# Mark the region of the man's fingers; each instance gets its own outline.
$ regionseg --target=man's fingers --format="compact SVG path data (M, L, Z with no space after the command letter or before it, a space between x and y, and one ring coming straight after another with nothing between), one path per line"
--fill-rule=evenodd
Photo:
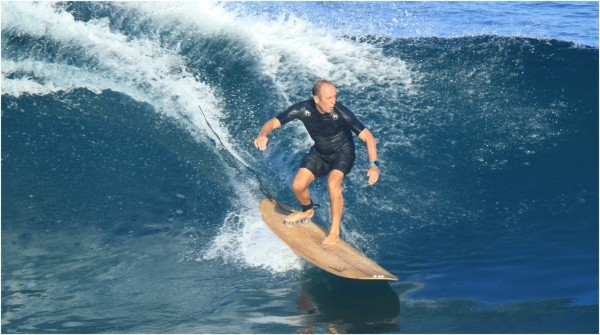
M367 172L368 180L368 184L371 185L375 184L378 180L379 176L379 172L378 170L369 168L369 169Z
M254 144L257 149L261 150L261 151L266 149L266 144L268 140L268 138L264 137L259 137L255 139Z

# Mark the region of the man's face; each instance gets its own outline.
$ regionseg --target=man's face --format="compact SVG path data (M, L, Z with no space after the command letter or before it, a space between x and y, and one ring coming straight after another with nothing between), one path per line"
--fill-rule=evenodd
M313 97L318 110L322 113L330 113L333 111L336 101L336 97L337 93L334 85L324 84L321 88L319 95Z

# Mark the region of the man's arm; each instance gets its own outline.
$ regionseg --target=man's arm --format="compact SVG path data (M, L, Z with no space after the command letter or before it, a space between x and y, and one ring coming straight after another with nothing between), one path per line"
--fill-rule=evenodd
M257 137L254 141L255 147L262 151L266 149L268 140L268 136L271 131L280 127L281 125L280 121L276 118L272 118L265 123L261 129Z
M377 146L376 140L370 131L366 128L359 133L358 137L366 144L368 157L369 162L377 162L377 151L376 144ZM369 177L368 181L369 185L375 184L378 180L380 173L379 168L375 165L370 165L367 172L367 176Z

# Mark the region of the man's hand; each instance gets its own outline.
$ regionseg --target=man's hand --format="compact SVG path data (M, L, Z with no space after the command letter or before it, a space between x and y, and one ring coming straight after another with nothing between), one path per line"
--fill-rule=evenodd
M281 125L280 121L276 118L272 118L264 124L254 142L255 147L263 152L267 148L268 136L273 130L279 128Z
M269 140L267 136L259 136L254 140L254 144L256 148L262 151L266 149L268 140Z
M378 181L380 173L378 166L373 165L371 166L370 166L367 172L368 180L368 184L371 185L375 184Z

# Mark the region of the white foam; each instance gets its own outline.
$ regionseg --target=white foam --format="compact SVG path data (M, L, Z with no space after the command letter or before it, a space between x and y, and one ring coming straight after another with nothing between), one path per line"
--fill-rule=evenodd
M126 94L139 101L150 103L160 112L176 119L193 132L201 134L200 139L211 138L218 142L212 132L207 129L206 121L197 106L202 106L213 128L226 141L228 134L220 124L218 116L218 101L212 88L196 79L186 70L184 60L173 50L163 48L158 41L142 38L132 39L118 32L111 31L106 20L94 20L87 22L76 21L70 13L58 10L50 3L44 2L32 3L2 2L2 29L16 34L50 39L57 44L56 48L63 49L81 64L75 65L68 59L52 59L45 61L20 60L12 62L2 59L2 93L18 96L25 93L32 94L44 94L60 90L68 91L78 87L84 87L95 91L109 88ZM7 78L18 71L28 72L28 77ZM42 55L30 55L32 59L46 56Z
M382 49L368 43L359 43L343 37L343 32L315 26L303 19L290 14L277 20L257 20L255 16L241 17L240 21L258 52L263 65L263 72L271 77L285 93L297 92L298 86L310 87L315 78L325 78L331 80L341 87L347 87L355 91L360 91L373 86L384 86L391 99L399 96L401 92L411 92L414 88L413 82L419 75L408 68L408 64L400 59L383 55Z
M218 4L212 3L165 3L129 2L122 5L130 9L138 11L141 15L163 23L170 31L191 32L205 36L225 36L229 39L237 39L246 47L245 51L262 65L262 74L270 77L286 103L291 103L298 95L309 96L309 89L317 78L331 79L337 86L357 92L378 87L381 91L374 94L385 95L393 100L404 94L414 94L418 89L417 83L422 75L401 59L384 55L382 48L370 43L360 43L343 36L345 32L317 26L306 20L293 15L282 16L275 20L252 13L227 11ZM378 106L369 106L369 102L365 102L364 114Z
M266 226L256 205L260 200L245 190L237 203L239 207L228 213L217 235L203 252L203 256L197 259L198 261L220 259L230 263L246 266L266 269L273 273L282 273L302 269L303 262Z
M10 60L2 60L2 75L1 80L2 94L7 94L13 96L18 97L24 94L37 95L45 95L61 91L71 91L77 88L85 88L96 93L101 93L101 91L110 88L115 89L117 84L100 75L89 72L73 66L62 64L50 63L42 61L24 60L17 62ZM12 75L17 73L21 75L20 77L8 78ZM129 90L132 96L141 95L131 90ZM127 91L126 86L121 89Z

